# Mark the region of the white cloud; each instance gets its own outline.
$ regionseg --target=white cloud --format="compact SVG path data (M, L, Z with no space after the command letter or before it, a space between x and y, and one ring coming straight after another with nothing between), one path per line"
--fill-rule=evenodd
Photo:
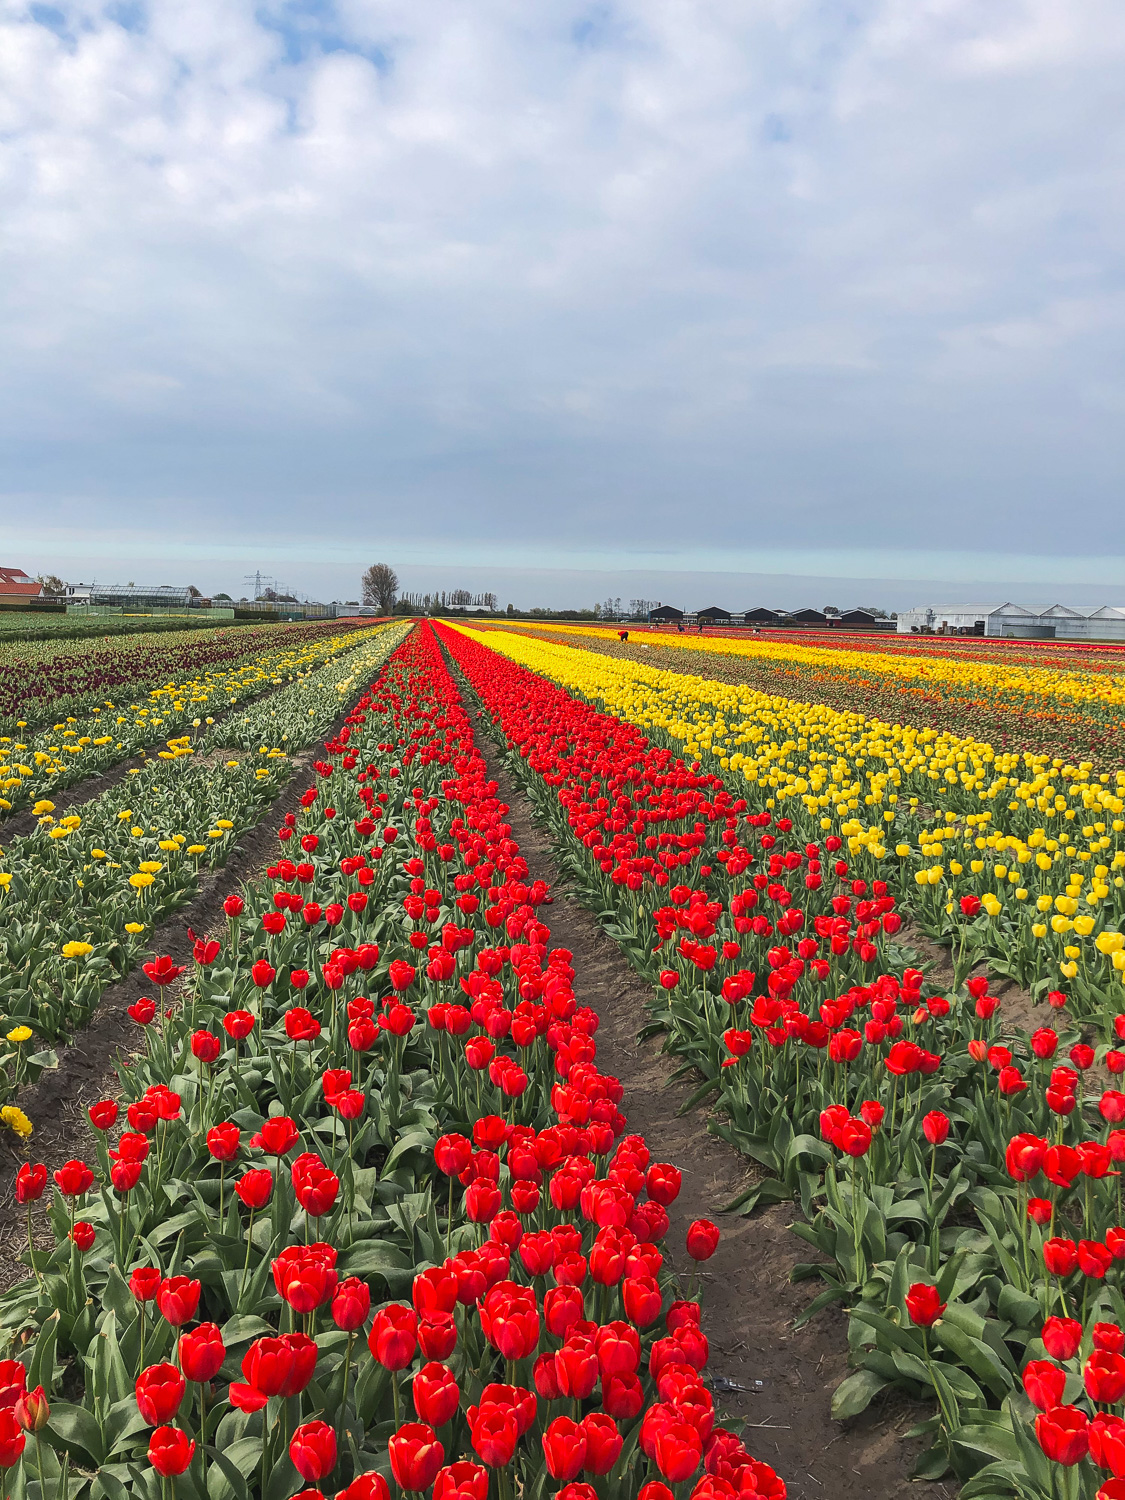
M152 502L162 497L215 535L300 525L311 504L387 544L495 536L497 545L598 545L621 557L647 537L728 539L733 546L848 546L892 528L896 545L1006 547L1017 514L1025 545L1049 554L1058 501L1079 502L1088 528L1117 515L1116 392L1121 389L1121 69L1125 16L1112 0L1067 7L1045 0L872 0L846 11L805 1L479 0L285 0L263 7L248 0L68 0L28 6L0 1L0 434L8 490L32 499L45 524L73 524L95 496L104 522L153 528Z

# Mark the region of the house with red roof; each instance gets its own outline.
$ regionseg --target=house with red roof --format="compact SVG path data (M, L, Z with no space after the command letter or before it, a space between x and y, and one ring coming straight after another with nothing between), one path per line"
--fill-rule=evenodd
M43 585L30 577L20 569L0 566L0 599L14 597L33 598L41 596L43 592Z

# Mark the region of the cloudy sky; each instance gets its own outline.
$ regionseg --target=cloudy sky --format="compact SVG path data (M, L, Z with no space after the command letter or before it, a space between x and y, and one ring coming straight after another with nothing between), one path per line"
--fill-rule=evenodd
M1118 0L444 0L67 0L0 3L0 561L83 579L189 582L237 593L254 567L312 595L353 598L361 565L388 559L408 586L491 588L523 605L638 594L686 602L905 602L940 595L1125 602L1125 271L1125 10Z

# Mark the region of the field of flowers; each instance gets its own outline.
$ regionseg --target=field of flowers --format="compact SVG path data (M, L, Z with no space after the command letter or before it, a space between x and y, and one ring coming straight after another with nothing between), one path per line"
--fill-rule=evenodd
M621 646L616 628L554 625L534 632L563 643L649 662L669 670L700 675L849 712L862 703L867 715L892 723L905 721L972 739L991 741L998 750L1032 750L1076 760L1095 759L1114 769L1122 765L1125 724L1125 651L1114 645L1059 645L906 637L774 632L705 634L629 627L629 644Z
M254 885L227 898L225 931L198 942L190 975L151 963L158 1000L136 1008L139 1054L121 1065L116 1093L90 1109L89 1162L75 1157L53 1174L29 1159L16 1183L29 1217L28 1277L0 1298L0 1323L22 1356L1 1366L0 1457L12 1495L70 1494L307 1497L337 1488L354 1500L430 1492L441 1500L562 1491L574 1500L609 1494L666 1500L693 1480L693 1494L785 1496L784 1483L715 1422L698 1301L677 1295L660 1247L680 1175L626 1128L619 1084L596 1066L597 1016L575 1005L570 954L548 948L535 910L547 894L528 874L433 635L416 632L362 694L316 763L318 781L284 829L277 860ZM688 1254L701 1261L714 1251L718 1231L702 1220L688 1234ZM56 1248L40 1248L30 1227L44 1200Z
M170 740L174 730L187 730L189 744L231 708L289 682L352 649L377 627L330 623L221 631L201 640L198 631L162 639L159 645L132 639L113 642L110 647L14 648L0 658L0 727L10 731L0 735L0 815L18 810L159 740ZM38 725L46 707L54 723Z
M758 1166L748 1188L716 1216L792 1199L812 1257L793 1272L817 1288L804 1316L845 1308L850 1368L833 1410L846 1423L896 1388L925 1403L917 1477L952 1480L966 1500L1125 1500L1125 1223L1119 1173L1125 1150L1125 773L781 695L509 630L387 625L226 716L180 753L148 765L70 817L45 821L0 862L0 990L11 1135L23 1156L15 1196L26 1221L25 1273L0 1299L0 1472L13 1500L169 1500L392 1500L400 1491L441 1500L719 1500L786 1495L786 1483L721 1420L700 1298L672 1274L665 1238L681 1175L627 1129L621 1082L598 1069L598 1013L575 1002L575 964L539 918L550 888L532 875L471 726L493 737L513 785L549 833L558 867L649 989L635 1029L660 1036L711 1111L708 1127ZM89 1111L87 1142L52 1170L39 1162L20 1094L121 973L143 960L152 995L131 1005L137 1043ZM310 784L281 825L276 853L179 965L156 942L160 921L271 800L299 747L316 741ZM705 1218L687 1231L688 1260L709 1259L719 1231ZM1043 1010L1030 1026L1006 1018L1005 986Z

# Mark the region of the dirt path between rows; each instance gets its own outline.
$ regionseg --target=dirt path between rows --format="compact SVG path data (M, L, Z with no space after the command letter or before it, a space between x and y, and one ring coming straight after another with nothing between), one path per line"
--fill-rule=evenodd
M697 1107L681 1117L676 1114L696 1084L690 1081L668 1083L674 1065L660 1050L660 1040L637 1043L648 992L616 945L601 932L595 920L559 882L548 835L533 821L530 802L508 775L492 742L481 732L478 743L510 809L509 821L533 876L551 883L555 903L539 908L539 917L550 927L552 943L573 951L578 1003L591 1006L602 1020L597 1034L599 1067L619 1077L625 1086L623 1107L632 1128L643 1132L657 1160L671 1160L683 1170L683 1189L671 1212L670 1243L676 1268L686 1280L693 1268L682 1248L688 1223L698 1217L712 1218L723 1229L719 1249L706 1268L703 1290L705 1329L709 1335L716 1407L725 1413L725 1425L742 1432L749 1450L772 1465L785 1480L792 1500L896 1500L918 1491L908 1476L918 1446L901 1442L905 1431L930 1412L896 1395L845 1426L830 1418L830 1396L846 1372L846 1318L839 1309L823 1312L798 1331L792 1325L822 1283L790 1284L792 1265L808 1258L808 1248L788 1231L798 1210L786 1204L764 1208L749 1219L717 1212L749 1182L752 1168L739 1154L707 1132L707 1112ZM957 1487L938 1483L925 1492L935 1500L950 1500Z

